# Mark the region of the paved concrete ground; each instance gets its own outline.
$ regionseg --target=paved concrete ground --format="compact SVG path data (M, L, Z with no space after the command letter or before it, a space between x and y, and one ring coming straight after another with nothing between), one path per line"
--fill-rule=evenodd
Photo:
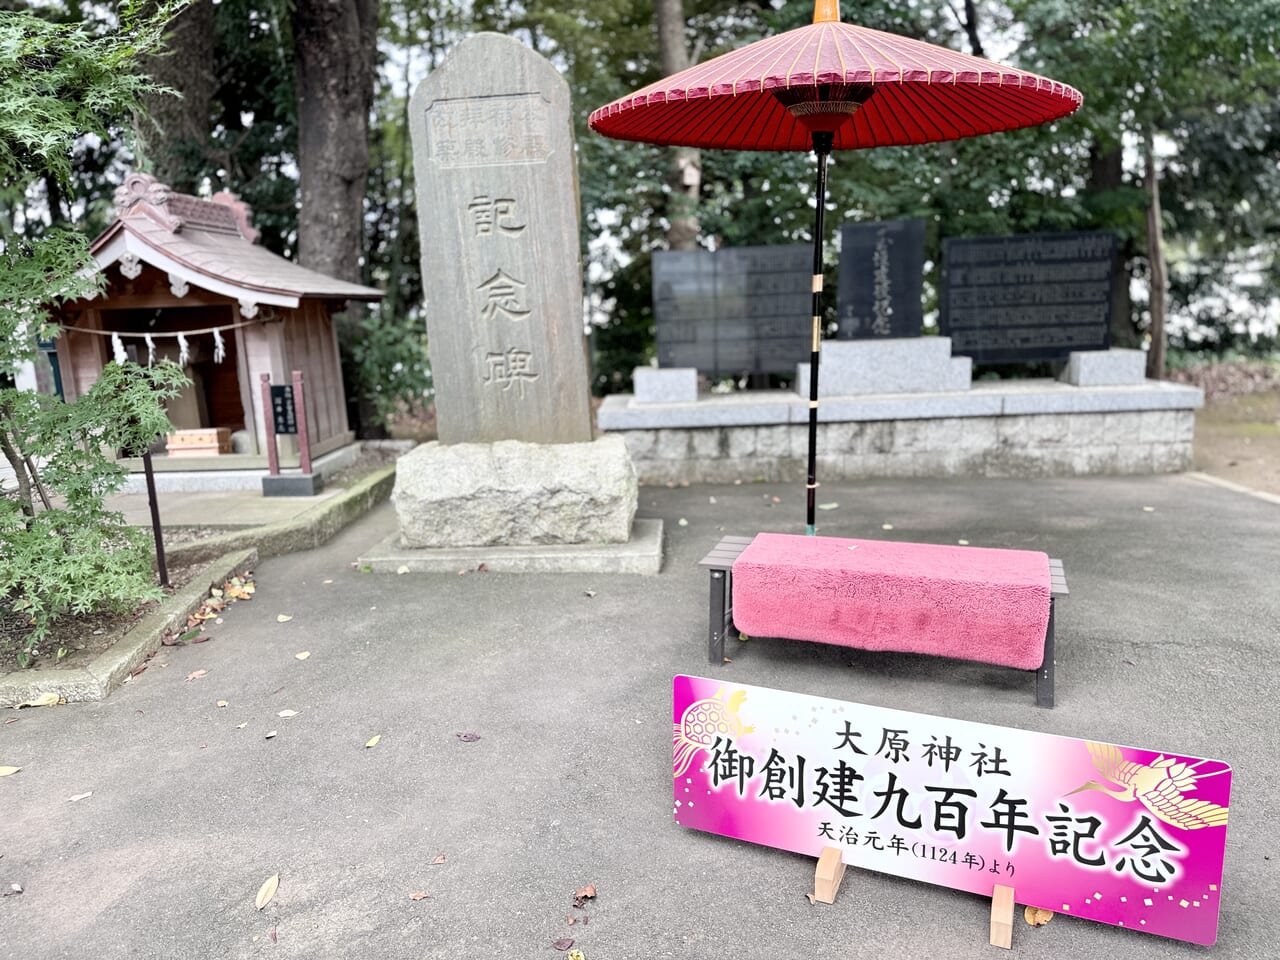
M685 830L671 823L669 701L672 674L714 672L739 682L1225 759L1236 767L1218 958L1274 958L1280 938L1280 888L1273 859L1280 763L1275 747L1280 506L1184 477L1130 479L903 481L823 486L824 533L1043 549L1065 561L1072 593L1059 615L1057 709L1036 709L1029 677L991 667L754 639L718 669L705 664L706 582L694 563L722 532L802 531L801 490L787 485L642 489L641 513L665 519L669 546L662 575L361 575L348 562L390 531L395 516L384 505L318 550L261 563L255 600L234 606L209 644L163 650L152 668L102 703L26 710L0 729L0 763L24 767L0 783L0 884L21 883L24 894L0 899L0 958L555 957L552 940L572 936L588 958L991 957L984 900L924 884L851 870L834 907L810 907L813 860ZM1059 915L1041 930L1017 921L1014 948L1025 958L1202 957L1203 949ZM574 890L589 881L599 889L586 926L565 924ZM280 872L279 894L262 913L252 907L259 884Z
M324 489L314 497L264 497L260 490L198 491L158 491L157 498L162 527L240 528L261 526L294 519L342 492L340 488ZM146 494L115 494L106 499L107 508L122 513L129 524L150 528L151 520L149 501Z

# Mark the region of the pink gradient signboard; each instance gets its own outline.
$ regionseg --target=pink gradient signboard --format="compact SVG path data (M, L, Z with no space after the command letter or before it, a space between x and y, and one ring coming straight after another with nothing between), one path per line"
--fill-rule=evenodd
M996 884L1014 887L1016 902L1195 943L1210 944L1216 939L1231 778L1229 765L1216 761L888 709L690 676L673 679L673 771L675 820L683 826L817 857L825 847L840 847L846 864L990 896Z

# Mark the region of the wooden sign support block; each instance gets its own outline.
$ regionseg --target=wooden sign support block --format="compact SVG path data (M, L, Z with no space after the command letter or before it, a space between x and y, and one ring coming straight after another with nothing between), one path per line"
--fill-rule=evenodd
M845 872L846 866L842 858L841 848L828 846L823 848L815 869L815 891L810 896L811 902L819 902L827 904L833 904Z
M990 927L990 944L1011 950L1014 909L1014 888L998 884L994 888L992 895Z

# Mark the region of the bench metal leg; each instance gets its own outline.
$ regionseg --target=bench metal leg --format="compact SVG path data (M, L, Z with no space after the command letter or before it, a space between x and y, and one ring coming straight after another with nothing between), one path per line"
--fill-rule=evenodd
M1045 708L1053 708L1055 703L1054 688L1054 653L1055 601L1051 598L1049 618L1046 631L1043 662L1036 675L1036 700L1037 706Z
M727 615L726 606L728 595L727 591L729 571L721 569L713 569L711 573L709 619L708 650L709 662L713 664L722 664L724 659L724 649Z

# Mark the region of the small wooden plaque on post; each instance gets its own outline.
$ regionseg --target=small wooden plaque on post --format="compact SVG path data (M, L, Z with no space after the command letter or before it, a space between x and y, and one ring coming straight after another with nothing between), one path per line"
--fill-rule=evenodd
M992 895L990 930L990 944L996 946L1011 950L1014 907L1014 888L996 883Z

